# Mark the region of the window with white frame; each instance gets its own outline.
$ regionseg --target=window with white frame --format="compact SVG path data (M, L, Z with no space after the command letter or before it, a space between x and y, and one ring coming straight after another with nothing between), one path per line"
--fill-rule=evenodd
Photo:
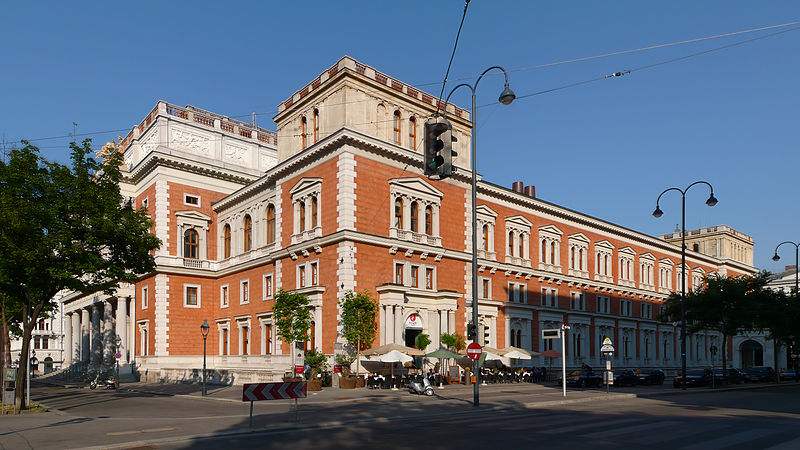
M477 210L477 217L479 233L478 256L480 258L496 260L495 242L495 225L497 213L485 205L478 205Z
M479 294L480 298L487 299L491 299L491 278L481 277L479 280Z
M141 201L141 208L146 209L144 210L148 209L149 202L148 197L144 197Z
M568 236L568 263L569 275L581 277L588 277L588 250L589 240L583 233L576 233Z
M633 287L634 285L634 264L635 252L630 247L626 247L619 250L619 257L618 261L619 273L619 283L623 285Z
M141 290L141 309L148 309L149 305L149 290L148 286L143 286Z
M659 261L659 290L663 292L668 292L672 290L672 278L673 264L671 260L667 259L663 259Z
M297 265L296 281L296 286L298 289L310 286L317 286L319 283L319 263L318 259L313 261L310 261Z
M184 284L184 307L193 308L201 308L201 289L200 285Z
M506 251L506 255L505 259L506 263L531 267L530 256L530 235L533 224L523 216L517 215L505 219Z
M420 267L417 265L412 264L410 267L410 277L411 287L415 288L419 288L420 287L419 272Z
M292 239L292 244L298 243L313 238L318 237L322 235L320 222L319 220L320 214L319 209L322 201L321 196L322 178L303 178L290 189L292 201L294 217Z
M703 279L705 274L702 268L695 268L692 272L692 289L701 289L703 286Z
M425 267L425 289L429 290L433 290L434 288L434 275L435 277L434 269L431 267Z
M629 317L632 315L632 301L630 300L625 299L621 299L619 300L620 304L620 316L624 316Z
M137 322L139 329L139 338L140 336L139 345L139 356L148 356L150 353L149 348L149 321L145 320L143 321Z
M599 313L610 314L610 297L603 295L597 295L597 312Z
M653 305L651 303L643 302L641 304L641 318L645 318L649 319L652 318L653 309Z
M184 197L184 205L198 207L202 206L201 205L200 200L200 196L198 195L185 194Z
M394 269L394 283L397 284L417 289L436 290L436 271L435 266L429 266L415 263L394 261L393 265Z
M389 209L391 215L389 233L390 237L402 240L424 243L430 245L441 246L441 240L439 228L439 214L443 193L421 178L389 179L390 190Z
M645 253L639 257L639 287L642 289L654 289L654 271L655 257L649 253Z
M262 290L263 294L262 298L265 300L272 298L274 294L273 277L273 273L263 275Z
M180 255L185 259L183 264L187 267L201 267L201 261L195 261L207 259L207 235L211 221L211 217L196 210L176 211L177 231L176 242L182 243L179 247Z
M240 304L248 304L250 297L250 290L249 279L245 279L240 281Z
M595 252L595 280L607 282L613 282L613 273L612 269L613 261L613 253L614 247L607 239L594 244Z
M522 283L510 282L508 284L508 299L509 303L527 303L527 293L526 284Z
M572 291L570 294L570 309L579 311L583 311L586 309L585 298L585 293L576 291Z
M229 297L230 293L229 284L225 284L221 286L220 287L220 307L223 308L227 308L229 305Z
M558 293L556 289L550 288L542 288L541 299L541 305L547 307L554 307L552 308L558 307Z
M230 320L225 320L223 321L217 322L219 338L218 345L219 345L218 354L223 356L230 355Z
M560 249L562 233L560 229L552 225L539 226L539 269L555 272L561 272L560 261Z

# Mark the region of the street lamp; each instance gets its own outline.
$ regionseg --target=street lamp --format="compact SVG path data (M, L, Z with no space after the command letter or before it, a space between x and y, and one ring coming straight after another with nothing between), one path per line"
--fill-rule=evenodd
M477 143L476 110L476 87L485 74L494 69L498 69L502 71L505 77L505 88L497 100L504 105L510 105L516 97L509 87L507 71L499 66L492 66L484 71L477 79L473 85L462 83L452 89L445 100L445 106L449 101L450 96L462 86L470 89L472 95L471 124L471 167L472 177L471 181L472 227L472 265L471 269L472 281L472 323L478 325L478 303L477 292L478 288L477 271L477 216L476 212L477 206ZM475 370L474 399L474 406L479 407L480 372ZM474 367L477 369L477 359Z
M704 184L708 186L711 192L706 204L711 207L715 206L718 202L713 193L713 188L711 184L705 181L696 181L683 190L673 187L666 189L658 196L656 208L652 214L657 218L662 216L663 212L659 207L659 202L664 193L675 190L682 194L681 243L681 250L682 262L681 275L682 279L681 288L681 377L682 375L681 386L682 390L686 390L686 248L685 237L686 233L685 226L685 196L687 191L693 186L699 184Z
M789 241L784 241L776 246L774 255L772 259L775 261L779 261L780 257L777 253L778 248L784 244L790 244L795 246L795 280L794 295L796 296L800 295L800 291L798 288L798 284L800 273L800 269L798 266L798 255L800 247L800 243L796 243ZM795 378L795 382L800 381L800 375L798 372L797 358L794 358ZM777 352L777 348L775 351ZM777 356L776 361L777 363Z
M207 396L206 381L206 345L207 337L210 327L205 318L204 321L200 328L203 339L203 357L202 380L202 396Z

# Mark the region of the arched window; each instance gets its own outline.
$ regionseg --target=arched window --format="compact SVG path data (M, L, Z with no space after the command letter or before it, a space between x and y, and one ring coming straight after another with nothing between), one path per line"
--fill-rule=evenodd
M401 125L401 114L399 110L394 111L393 130L393 142L398 145L400 145Z
M223 247L224 258L229 258L231 255L231 230L230 225L226 224L223 231Z
M546 256L547 244L546 240L543 239L541 242L541 262L546 263L547 259Z
M508 256L513 256L514 245L514 233L511 231L509 231L508 236Z
M304 201L300 201L299 203L298 201L299 213L299 232L301 232L305 231L305 226L306 211L305 213L306 206Z
M550 245L550 264L553 265L555 264L555 242L551 242Z
M482 236L483 241L482 242L482 248L484 251L488 251L489 230L489 226L488 224L484 224L482 231L483 231Z
M409 118L409 140L408 145L410 149L415 150L416 148L416 121L414 117Z
M199 259L199 249L198 234L196 230L192 229L187 229L184 234L184 257L192 259Z
M516 345L518 348L522 348L521 339L521 330L517 330L516 335Z
M318 226L318 201L316 196L312 196L314 197L311 197L311 227L314 228Z
M575 259L575 249L574 247L570 247L570 267L572 268L576 268Z
M578 253L579 263L579 270L584 270L583 265L583 249L579 249L579 255Z
M317 143L319 138L319 111L318 109L314 109L314 124L313 122L314 130L314 143Z
M306 352L310 351L315 349L314 343L315 329L315 322L312 321L311 324L308 334L309 340L305 341L304 346Z
M307 139L306 141L307 133L307 121L305 116L304 115L301 119L301 150L305 150L307 146Z
M433 226L433 209L431 205L427 205L425 209L425 234L433 236L432 224Z
M418 202L412 202L410 206L411 211L410 212L410 223L411 231L418 232Z
M398 229L402 229L403 225L403 202L401 198L397 198L395 201L394 219L394 227Z
M521 258L525 257L524 256L524 234L520 233L518 236L519 240L518 245L518 252L519 250L518 256Z
M267 212L266 216L267 220L267 243L273 243L275 240L275 209L274 205L270 204L267 208Z
M595 269L596 273L600 274L604 274L603 273L600 262L601 262L601 256L598 252L596 255L596 265Z
M250 216L246 215L244 219L244 225L243 223L244 233L244 248L243 248L245 252L252 250L252 221Z

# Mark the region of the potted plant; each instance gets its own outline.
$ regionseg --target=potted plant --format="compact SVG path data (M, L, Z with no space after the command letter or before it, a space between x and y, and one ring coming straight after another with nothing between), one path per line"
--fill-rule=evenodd
M327 359L325 354L316 350L312 350L305 353L305 362L311 369L308 382L307 383L307 387L309 391L320 391L322 388L322 381L320 375L320 373L328 370Z
M351 348L355 349L357 365L356 366L356 374L358 375L360 363L360 355L363 350L370 348L372 343L375 338L377 330L377 326L378 302L372 298L368 291L358 293L348 290L339 302L342 328L342 335L347 341ZM363 377L361 381L363 386Z
M342 369L342 375L339 383L339 387L343 389L354 389L356 386L356 378L350 378L350 367L354 360L355 362L355 355L348 353L341 353L336 355L335 359L336 365L341 365Z

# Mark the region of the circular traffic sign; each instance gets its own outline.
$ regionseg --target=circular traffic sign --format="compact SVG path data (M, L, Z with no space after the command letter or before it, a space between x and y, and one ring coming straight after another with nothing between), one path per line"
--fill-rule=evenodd
M474 342L470 344L469 344L467 348L467 355L470 359L475 360L479 359L482 353L482 348L478 343Z
M117 352L118 353L114 353L116 354L114 355L116 359L121 359L121 355L122 357L121 353Z

